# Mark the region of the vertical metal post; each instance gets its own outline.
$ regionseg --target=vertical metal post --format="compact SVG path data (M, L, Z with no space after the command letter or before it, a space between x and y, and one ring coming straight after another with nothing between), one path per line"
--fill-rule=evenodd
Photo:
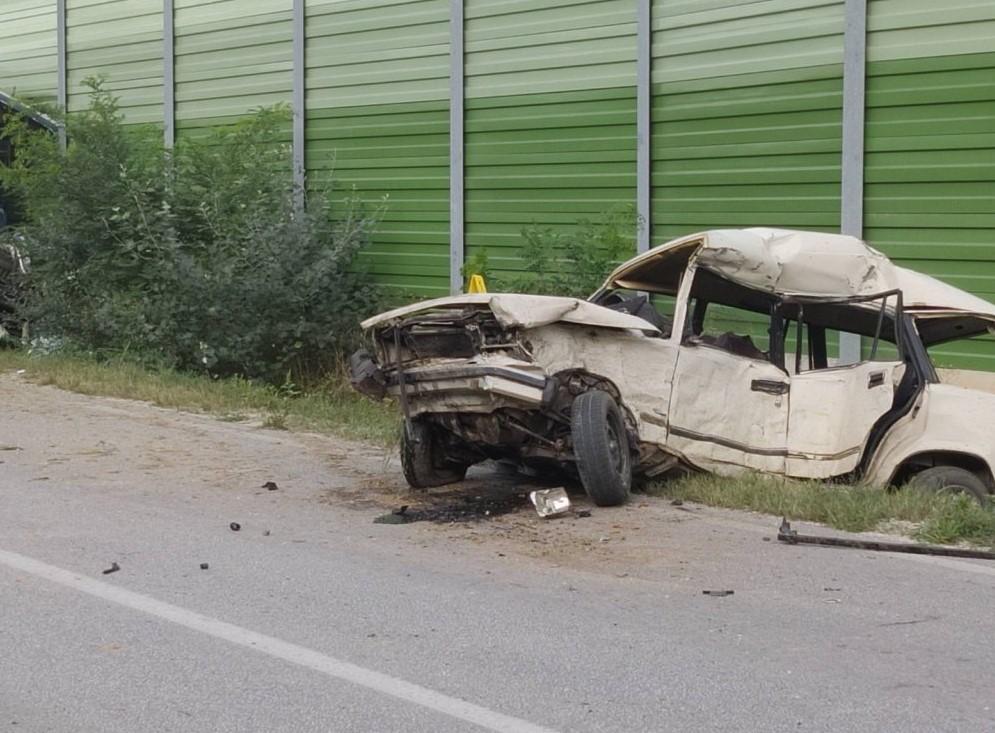
M66 0L57 0L56 5L57 55L57 105L65 116L68 107L67 78ZM59 125L58 132L60 147L65 150L67 143L65 121Z
M163 100L164 142L165 148L172 148L175 142L175 41L174 14L174 0L163 0Z
M463 0L451 0L450 23L450 173L449 177L450 197L450 292L457 295L463 290L464 234L464 13Z
M295 192L295 199L298 210L303 210L305 203L306 150L305 127L306 115L305 82L305 47L306 43L305 28L306 0L293 0L293 30L292 34L293 76L293 112L292 150L293 164L293 177Z
M859 238L863 235L864 154L866 38L867 0L846 0L844 8L845 19L844 44L842 124L841 187L841 232ZM861 361L861 341L859 335L841 334L839 355L841 363L855 363Z
M638 0L637 15L637 55L636 74L637 96L636 110L637 120L637 188L636 197L637 213L640 225L637 235L637 252L644 252L650 248L651 234L651 200L652 192L651 169L651 59L652 50L651 0Z

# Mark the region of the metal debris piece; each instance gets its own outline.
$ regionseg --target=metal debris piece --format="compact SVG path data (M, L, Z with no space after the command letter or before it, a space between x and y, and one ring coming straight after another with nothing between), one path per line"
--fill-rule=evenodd
M887 542L800 534L791 528L790 523L784 518L778 532L777 540L789 544L808 544L852 548L879 551L967 558L995 560L995 552L922 544Z
M278 486L275 482L271 481L266 481L261 487L269 491L273 491L278 490Z
M703 595L715 597L725 597L734 595L734 590L703 590Z
M570 511L571 506L569 498L564 488L559 486L559 488L539 490L530 492L529 497L540 517L547 518L563 515Z
M120 570L120 565L116 562L112 562L111 567L102 571L102 574L107 575L116 572Z
M209 569L209 564L205 562L201 562L199 566L201 570L205 570Z
M240 530L241 529L241 525L237 522L230 522L229 527L232 531L236 532Z

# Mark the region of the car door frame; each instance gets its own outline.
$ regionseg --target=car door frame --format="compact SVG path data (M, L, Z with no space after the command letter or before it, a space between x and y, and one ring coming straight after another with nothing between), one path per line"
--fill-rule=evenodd
M729 466L739 466L776 474L783 474L787 455L788 395L791 380L785 369L769 359L763 360L737 355L723 349L706 344L685 344L689 324L691 295L695 278L700 270L692 262L687 268L677 295L671 338L678 350L671 378L671 390L668 412L667 446L691 463L718 472L728 472ZM734 426L724 435L695 431L694 418L687 420L681 410L683 399L680 383L682 358L686 366L689 357L721 366L723 362L740 367L728 370L731 376L735 375L749 392L744 399L756 397L754 406L764 410L777 419L754 422L754 426L768 429L774 435L763 438L775 444L762 445L743 433L742 425ZM719 414L714 412L703 417L710 420ZM693 424L681 425L682 420Z

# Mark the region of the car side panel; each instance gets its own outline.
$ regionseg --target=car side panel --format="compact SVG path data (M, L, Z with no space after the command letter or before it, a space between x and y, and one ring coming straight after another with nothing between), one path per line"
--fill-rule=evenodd
M902 362L865 362L849 366L806 372L791 376L786 471L786 475L803 478L826 478L847 473L855 468L859 462L870 431L876 421L892 407L896 385L905 371Z
M783 473L787 451L788 375L769 362L740 356L706 345L683 345L680 350L672 394L668 446L699 467L719 473L737 473L743 467L770 473Z

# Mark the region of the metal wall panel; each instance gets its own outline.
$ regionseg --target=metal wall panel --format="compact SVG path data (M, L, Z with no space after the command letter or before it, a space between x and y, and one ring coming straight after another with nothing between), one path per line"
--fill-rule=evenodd
M535 223L569 231L582 218L594 219L613 207L635 204L636 170L636 0L552 0L543 4L518 0L466 0L466 108L465 125L466 249L468 258L485 251L492 269L503 274L520 271L521 228Z
M869 3L865 181L865 235L879 248L911 269L923 271L995 302L995 5L989 0L951 0L943 4L924 0L873 0ZM938 347L934 358L948 366L995 369L995 350L992 343Z
M840 223L840 174L843 37L843 3L832 0L767 0L760 2L721 0L655 0L653 11L653 203L654 243L698 230L714 227L771 226L838 231Z
M306 54L307 162L312 181L334 178L341 192L355 186L357 193L373 207L386 199L386 213L364 261L380 281L413 296L438 296L449 292L449 0L308 0L306 23Z
M0 92L26 99L54 103L56 99L57 81L57 28L55 0L3 0L0 4Z
M180 135L195 128L228 122L260 107L290 103L292 94L292 0L175 0L175 65L177 130ZM290 141L290 127L288 123L286 141Z
M71 112L89 107L89 91L82 82L88 77L99 76L104 78L104 88L119 98L120 109L129 123L162 123L162 31L163 25L161 3L153 3L146 0L67 0L67 109Z

